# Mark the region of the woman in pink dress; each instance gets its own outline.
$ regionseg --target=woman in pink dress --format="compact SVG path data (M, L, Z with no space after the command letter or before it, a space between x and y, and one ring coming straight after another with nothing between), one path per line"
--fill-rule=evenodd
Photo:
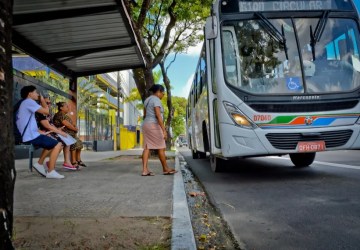
M142 159L143 167L142 176L153 176L154 174L149 170L148 165L148 161L150 149L157 149L159 158L162 165L164 175L171 175L178 172L174 169L169 168L166 161L165 150L166 146L165 141L167 139L167 135L164 124L163 119L164 109L162 105L161 100L164 95L164 86L156 84L149 89L153 94L145 100L144 105L144 120L142 129L144 138Z

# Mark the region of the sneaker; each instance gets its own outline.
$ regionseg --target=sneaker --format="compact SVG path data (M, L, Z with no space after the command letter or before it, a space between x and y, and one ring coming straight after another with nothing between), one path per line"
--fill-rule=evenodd
M57 172L55 171L57 170L52 170L52 171L47 173L46 178L55 179L62 179L66 176L61 175Z
M48 176L47 175L46 171L43 165L40 164L36 162L36 163L33 164L33 168L41 175L44 177Z
M70 170L76 171L78 169L76 167L70 164L64 163L63 166L63 168Z

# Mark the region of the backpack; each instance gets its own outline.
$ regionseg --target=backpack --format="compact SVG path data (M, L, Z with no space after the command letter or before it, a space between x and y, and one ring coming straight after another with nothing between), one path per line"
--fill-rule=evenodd
M14 105L13 112L13 133L14 137L15 145L18 145L23 143L23 135L25 132L27 128L30 121L32 114L30 117L27 123L23 132L24 133L20 133L20 132L16 124L16 120L18 112L19 109L21 104L24 100L25 99L23 99L19 101Z

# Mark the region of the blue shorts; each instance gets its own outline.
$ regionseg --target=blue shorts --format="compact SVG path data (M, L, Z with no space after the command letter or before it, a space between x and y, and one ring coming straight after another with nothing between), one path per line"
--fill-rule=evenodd
M59 142L56 140L48 136L44 135L41 135L36 138L30 141L29 141L34 147L39 148L43 148L49 150L53 149Z

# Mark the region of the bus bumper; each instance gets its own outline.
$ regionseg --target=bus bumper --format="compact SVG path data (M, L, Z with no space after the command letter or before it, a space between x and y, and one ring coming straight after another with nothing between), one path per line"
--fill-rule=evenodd
M263 129L259 128L252 130L243 128L229 124L220 124L222 153L225 158L238 157L272 155L280 155L299 152L297 144L300 136L302 141L311 141L318 140L313 138L307 139L306 135L313 134L319 135L319 141L325 140L326 146L325 151L338 150L345 150L360 149L360 125L315 128L307 129L282 129Z

